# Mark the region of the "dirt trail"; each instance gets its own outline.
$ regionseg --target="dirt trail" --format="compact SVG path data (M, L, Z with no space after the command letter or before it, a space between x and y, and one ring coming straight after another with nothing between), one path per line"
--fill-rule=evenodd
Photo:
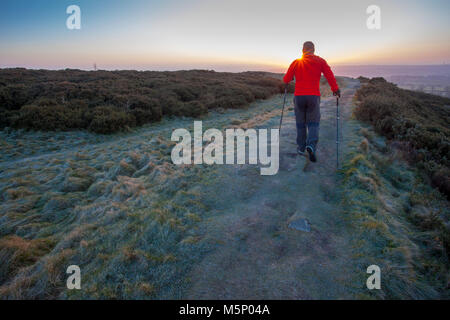
M249 188L258 188L246 201L240 201L223 212L208 219L205 235L209 241L219 244L216 249L206 255L200 263L193 268L190 275L191 285L183 297L194 299L337 299L355 297L365 284L355 282L355 273L360 273L362 268L352 261L350 244L352 236L350 227L346 224L334 199L337 188L335 170L336 157L335 153L336 111L335 98L331 97L321 100L321 129L317 163L308 165L304 171L306 158L300 156L294 157L289 154L295 151L295 120L291 103L283 124L280 151L280 172L275 176L262 177L257 185L249 185ZM353 95L358 85L358 81L351 81L343 92L341 103L341 130L346 133L346 120L350 115ZM288 228L289 223L298 218L308 219L312 228L309 233ZM267 124L276 126L277 117Z

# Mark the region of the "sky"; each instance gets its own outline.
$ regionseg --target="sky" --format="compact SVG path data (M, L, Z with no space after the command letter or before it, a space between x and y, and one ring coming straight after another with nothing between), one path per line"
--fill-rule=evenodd
M450 63L450 1L443 0L257 0L49 0L1 0L0 5L0 68L17 67L55 69L75 68L91 70L95 62L99 69L175 70L184 69L213 69L217 71L243 71L247 70L284 71L291 61L301 56L301 46L304 41L313 41L316 46L316 54L326 59L330 65L383 65L404 64L413 65ZM70 5L78 5L81 10L81 30L69 30L66 26L67 15L66 8ZM381 29L369 30L365 24L369 16L365 11L369 5L377 5L381 11Z

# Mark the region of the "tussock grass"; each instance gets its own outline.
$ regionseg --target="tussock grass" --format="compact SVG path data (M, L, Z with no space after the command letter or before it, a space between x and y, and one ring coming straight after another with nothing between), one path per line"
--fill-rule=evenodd
M369 149L369 141L367 139L363 139L360 144L359 146L360 150L364 153L367 153Z
M54 247L55 243L54 239L49 238L28 240L15 235L10 235L0 239L0 259L2 263L0 267L0 285L4 284L8 278L15 276L19 271L22 268L32 265L41 257L47 254Z
M363 298L404 299L427 299L448 298L447 284L449 280L448 239L449 235L448 224L448 203L443 197L424 182L419 172L405 163L402 156L394 152L388 152L383 148L372 147L372 143L380 143L376 135L369 128L364 128L359 131L364 137L359 144L353 144L341 171L343 185L342 200L347 218L355 227L354 256L363 265L375 264L380 266L383 278L381 290L375 290ZM361 282L365 278L361 274Z
M5 200L14 200L26 197L34 194L31 190L25 187L21 186L22 187L8 189L4 195Z

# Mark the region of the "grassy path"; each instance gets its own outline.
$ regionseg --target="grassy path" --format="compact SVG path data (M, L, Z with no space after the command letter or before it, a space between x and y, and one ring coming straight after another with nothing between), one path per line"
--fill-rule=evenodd
M319 161L304 168L306 159L302 157L293 157L287 154L295 152L295 118L292 110L288 113L283 124L280 150L281 158L280 172L275 176L261 177L258 184L249 185L248 188L256 188L253 194L244 201L236 203L225 211L209 219L205 235L221 245L192 270L192 287L187 291L185 298L220 299L325 299L352 298L365 283L355 283L354 273L361 273L361 268L352 262L350 245L351 233L334 201L337 188L335 170L335 99L331 97L322 99L321 108L322 116L319 148L318 153ZM341 100L344 132L346 121L350 114L354 83L349 83L350 88L345 89ZM294 230L288 227L290 221L303 217L311 223L311 233ZM267 126L276 125L278 117L266 123Z

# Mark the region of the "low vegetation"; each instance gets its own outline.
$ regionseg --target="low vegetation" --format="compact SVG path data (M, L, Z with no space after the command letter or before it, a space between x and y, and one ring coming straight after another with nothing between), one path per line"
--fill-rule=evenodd
M196 293L211 290L208 297L238 296L239 292L209 285L228 279L227 288L241 288L245 294L257 292L256 297L345 298L448 298L449 269L448 202L439 192L425 183L412 166L408 166L369 126L354 120L344 122L343 130L354 127L354 131L345 133L344 164L338 189L334 184L334 165L329 168L333 178L325 176L323 163L330 164L325 155L314 171L306 172L310 179L299 179L300 168L293 172L281 164L278 180L264 180L255 166L175 166L170 159L172 143L170 136L174 127L192 128L192 120L180 117L118 135L99 135L84 131L57 132L14 130L0 131L0 295L0 299L182 299L188 297L194 284L205 278ZM277 127L283 98L279 95L269 100L254 103L250 108L212 112L203 119L205 128L229 128L234 125L244 128ZM324 105L322 144L334 145L334 108ZM367 291L365 269L373 263L382 268L382 290ZM302 234L288 228L287 218L309 214L313 224L312 233ZM82 273L82 290L68 290L66 268L73 264L80 266ZM97 116L120 107L96 106ZM258 287L249 282L248 273L261 279ZM294 128L292 109L285 122ZM308 295L296 291L305 284ZM348 225L350 236L342 232ZM323 95L329 94L328 89L321 88ZM357 270L354 276L344 270ZM309 187L321 183L319 190ZM342 88L348 80L340 79ZM352 279L350 288L343 285ZM207 254L216 260L205 259Z
M353 136L359 136L359 142L356 138L351 144L341 171L342 197L344 216L354 228L353 256L362 266L377 265L383 270L381 290L373 290L358 297L364 299L448 299L450 243L449 210L448 202L444 195L425 182L418 169L404 161L403 156L395 150L387 147L385 138L378 136L371 128L355 125ZM362 274L359 282L364 283L367 274Z
M449 122L450 118L450 99L419 92L403 90L381 78L366 79L360 78L362 85L356 94L357 106L354 110L355 118L366 123L363 127L355 124L355 130L359 130L360 141L355 141L347 155L347 159L342 171L343 201L346 214L356 228L355 255L364 265L377 264L383 270L387 270L382 290L373 293L370 297L392 299L408 297L413 299L448 298L450 243L449 213L448 198L450 194L449 154L450 138Z
M394 84L388 82L382 78L374 78L370 80L362 79L365 83L355 94L359 104L354 113L357 119L372 124L376 132L391 140L391 146L403 151L408 159L426 172L430 182L448 197L450 197L450 99L425 93L401 89Z
M198 70L169 72L139 71L99 71L63 70L59 71L16 69L0 69L0 129L7 127L22 128L46 131L84 129L97 133L112 133L148 123L158 121L167 116L199 117L205 114L211 109L242 108L259 99L264 99L283 91L284 86L281 80L274 75L262 72L222 73L212 71Z

